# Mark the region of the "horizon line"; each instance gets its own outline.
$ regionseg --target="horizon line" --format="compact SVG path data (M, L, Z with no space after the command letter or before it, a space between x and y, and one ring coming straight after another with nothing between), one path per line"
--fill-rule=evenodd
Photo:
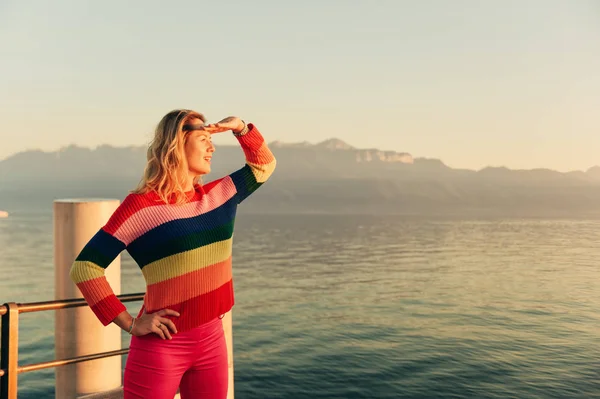
M340 138L332 137L316 143L309 142L308 140L296 142L287 142L280 140L273 140L269 142L269 146L278 143L289 145L308 144L312 147L317 147L321 144L336 141L351 148L341 148L329 149L333 151L378 151L409 155L415 160L427 160L438 161L448 168L454 170L464 170L478 172L488 169L503 169L511 171L540 171L544 170L564 174L576 173L578 172L587 173L596 169L600 169L600 164L595 164L585 169L574 169L566 171L562 171L548 167L514 168L504 165L495 166L489 165L478 168L459 168L453 167L445 163L442 159L438 158L423 156L415 156L410 152L391 150L385 150L377 148L356 148ZM56 153L73 148L84 149L94 151L102 147L109 147L117 149L123 149L141 147L148 147L144 144L136 145L125 145L119 146L107 143L103 143L93 147L89 147L73 144L62 146L54 150L32 149L32 148L19 151L0 159L0 163L20 154L31 152L40 152L46 154ZM221 144L220 147L236 147L236 144Z

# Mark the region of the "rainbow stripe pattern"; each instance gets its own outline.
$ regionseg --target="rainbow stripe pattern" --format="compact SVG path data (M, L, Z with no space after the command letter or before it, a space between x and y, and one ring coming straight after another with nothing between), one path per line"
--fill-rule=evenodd
M188 202L183 205L164 203L155 192L143 194L129 194L107 222L84 247L72 265L70 275L91 308L103 325L107 325L126 309L116 296L105 278L105 270L123 250L127 250L139 266L146 281L146 292L143 308L148 314L167 307L178 311L180 316L171 318L180 332L193 328L229 311L234 304L232 273L232 240L237 206L268 179L275 168L276 161L259 131L253 124L249 124L249 132L238 139L246 157L246 165L232 174L204 185L197 185Z

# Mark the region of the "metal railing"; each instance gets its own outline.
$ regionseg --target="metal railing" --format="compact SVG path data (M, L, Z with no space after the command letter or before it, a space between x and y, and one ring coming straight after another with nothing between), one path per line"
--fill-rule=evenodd
M0 307L0 313L2 326L0 352L0 399L17 399L18 375L22 373L63 366L76 363L127 354L130 348L98 353L64 359L58 359L51 361L21 366L18 365L18 344L19 314L25 313L81 307L88 305L85 299L70 299L20 304L12 302L6 303ZM130 302L143 300L144 293L118 295L121 302Z

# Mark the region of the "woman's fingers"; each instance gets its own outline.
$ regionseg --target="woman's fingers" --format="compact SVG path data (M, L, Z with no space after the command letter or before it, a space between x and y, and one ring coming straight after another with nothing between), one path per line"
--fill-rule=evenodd
M165 334L162 328L161 329L158 325L154 324L152 328L152 332L156 334L162 338L163 340L166 339Z
M243 124L239 118L230 116L230 117L225 118L220 121L216 123L205 124L202 129L211 133L217 133L226 131L234 129Z
M204 130L211 133L217 133L226 131L231 129L230 127L222 126L209 126L204 129Z
M157 319L152 322L154 323L153 324L152 331L158 335L163 339L168 339L168 340L172 339L172 337L167 326L167 325L164 324Z
M165 316L172 316L179 317L180 315L177 311L170 309L163 309L153 314L151 321L152 325L151 330L154 333L158 335L163 339L172 339L170 331L177 334L177 330L174 323L169 319Z
M170 320L166 318L159 318L159 321L168 328L168 330L172 331L173 333L177 333L177 331L174 323Z
M179 317L180 315L177 311L170 309L163 309L157 312L156 311L156 315L163 317L168 315L170 316L174 316Z
M167 326L166 325L161 323L160 325L159 323L159 328L162 332L164 337L169 340L173 339L172 338L172 337Z

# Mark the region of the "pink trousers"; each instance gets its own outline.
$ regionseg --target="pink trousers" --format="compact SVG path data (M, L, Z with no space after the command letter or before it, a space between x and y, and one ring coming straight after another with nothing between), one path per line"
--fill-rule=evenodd
M154 334L138 337L132 337L124 374L124 399L142 398L163 399L173 399L179 387L181 399L201 398L226 399L228 386L228 367L226 342L221 318L212 321L188 331L171 335L173 340L164 340Z

